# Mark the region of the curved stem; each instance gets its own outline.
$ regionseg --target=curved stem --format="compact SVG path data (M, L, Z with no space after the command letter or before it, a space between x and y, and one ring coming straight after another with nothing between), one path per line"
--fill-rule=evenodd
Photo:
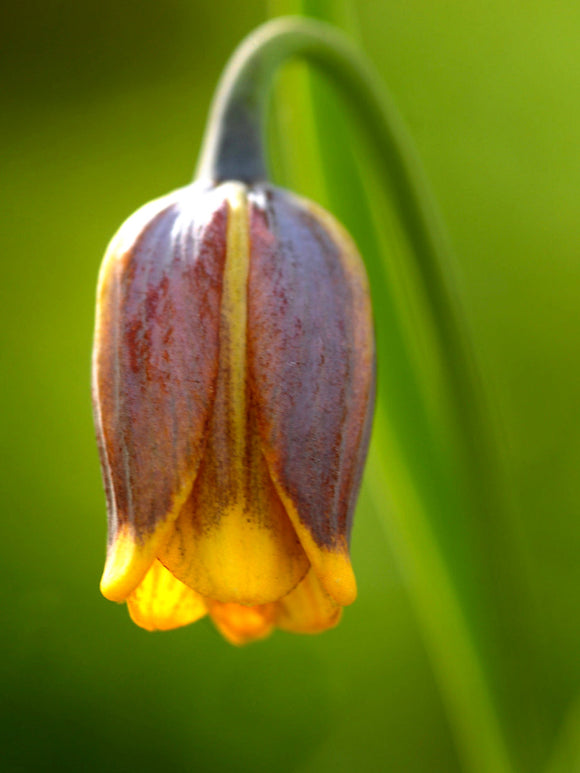
M392 183L396 209L412 249L413 267L438 337L439 351L448 379L453 430L464 458L469 460L464 469L470 492L484 513L498 513L503 507L490 433L485 421L480 388L470 349L454 311L456 304L444 275L450 252L416 154L394 106L386 96L382 82L353 45L327 24L292 17L272 20L247 37L234 54L218 86L198 166L197 177L215 183L234 178L251 185L268 179L264 147L264 122L270 89L278 68L290 58L301 56L320 67L346 94L376 150L380 173ZM442 604L447 610L455 655L447 652L431 610L420 609L426 634L434 640L441 671L452 670L455 693L448 701L473 770L506 773L512 770L501 723L496 715L484 669L474 646L474 636L462 611L448 571L431 538L428 522L417 521L415 525L426 543L412 555L413 562L425 570L436 553L431 580L442 595ZM422 594L422 603L431 595Z
M412 246L422 284L439 328L447 367L459 398L457 405L462 414L459 420L462 436L485 438L487 434L473 400L473 389L478 389L471 365L469 347L462 341L441 269L446 262L450 251L413 146L394 106L386 97L383 83L354 46L328 24L291 17L273 20L261 26L241 43L226 67L213 102L195 177L214 183L235 179L250 184L266 181L268 177L264 141L264 120L272 83L279 67L291 58L304 57L325 72L351 100L354 111L377 150L382 173L393 183L398 213ZM472 375L465 378L466 365Z

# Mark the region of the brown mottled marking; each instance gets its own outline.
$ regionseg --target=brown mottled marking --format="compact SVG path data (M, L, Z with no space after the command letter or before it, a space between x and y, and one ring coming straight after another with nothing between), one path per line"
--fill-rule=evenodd
M123 251L106 258L99 296L99 316L95 337L93 388L98 437L108 497L111 540L121 524L129 523L136 539L145 539L166 516L183 487L191 485L202 456L206 429L211 412L217 374L219 313L223 272L227 210L224 204L204 220L207 208L184 218L179 202L173 202L149 220L128 246L119 238L110 245L113 251L119 241Z

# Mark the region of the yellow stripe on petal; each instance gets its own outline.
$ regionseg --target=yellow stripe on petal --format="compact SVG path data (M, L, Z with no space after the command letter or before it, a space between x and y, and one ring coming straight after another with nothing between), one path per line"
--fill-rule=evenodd
M239 646L267 637L273 629L275 613L275 605L271 604L249 607L234 603L209 602L209 613L214 623L220 632L230 643Z
M159 555L164 564L181 580L204 596L219 601L254 606L277 600L294 588L308 571L309 562L270 479L261 448L247 383L247 307L248 273L250 254L248 212L245 186L229 183L221 187L228 202L227 249L220 322L219 365L217 387L204 456L191 496L174 525L172 537Z
M343 608L335 602L325 591L313 570L310 570L302 582L289 594L277 604L276 624L280 629L296 633L317 633L336 626L340 620Z
M201 596L175 578L160 562L156 560L141 583L127 599L130 616L135 623L146 630L168 630L192 623L204 616L207 612L205 601Z

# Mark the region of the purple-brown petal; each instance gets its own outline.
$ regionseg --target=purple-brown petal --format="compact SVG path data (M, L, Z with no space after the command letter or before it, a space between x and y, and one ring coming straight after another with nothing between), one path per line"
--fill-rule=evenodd
M364 267L351 239L332 217L318 207L277 189L265 188L251 197L250 231L251 251L248 302L248 348L250 383L256 406L257 421L269 470L306 551L327 592L341 604L354 600L354 578L349 576L348 547L352 518L367 448L374 398L375 369L373 328L368 285Z
M109 555L101 588L107 597L121 601L135 588L154 559L158 546L191 490L202 457L217 375L220 301L226 248L226 205L191 186L145 207L126 222L112 242L104 261L99 285L93 368L93 394L97 431L109 509Z

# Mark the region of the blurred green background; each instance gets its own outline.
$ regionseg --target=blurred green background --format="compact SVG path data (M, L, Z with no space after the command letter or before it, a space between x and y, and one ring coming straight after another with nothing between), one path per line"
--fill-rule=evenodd
M91 419L89 381L95 283L102 252L115 229L136 207L190 180L212 91L227 57L244 34L272 14L305 11L336 21L357 38L385 80L416 142L455 248L458 295L499 430L497 458L506 484L509 518L493 527L509 535L497 561L514 576L509 595L500 581L489 592L492 615L497 605L500 634L489 634L476 605L464 604L474 637L493 664L490 691L516 771L580 771L580 532L579 505L580 269L579 207L580 173L580 5L573 0L425 0L297 3L178 0L25 0L0 6L1 251L2 537L0 572L0 769L8 771L280 771L284 773L407 771L451 773L478 769L462 740L461 717L450 708L442 661L454 664L454 640L435 651L424 619L438 620L437 602L419 612L403 532L389 529L389 492L365 481L354 530L353 555L360 596L336 630L314 638L282 634L240 650L225 643L207 621L167 634L148 634L131 624L125 609L104 601L98 590L105 540L105 509ZM275 100L289 140L278 139L277 178L333 208L331 177L316 169L313 103L299 93L305 77L299 71L282 83ZM471 546L491 577L497 560L485 541ZM388 454L378 437L371 453L376 461ZM517 672L515 687L500 677ZM381 303L383 287L373 287L376 302ZM340 190L348 206L348 179ZM367 196L378 186L370 175ZM453 557L452 539L442 554Z

